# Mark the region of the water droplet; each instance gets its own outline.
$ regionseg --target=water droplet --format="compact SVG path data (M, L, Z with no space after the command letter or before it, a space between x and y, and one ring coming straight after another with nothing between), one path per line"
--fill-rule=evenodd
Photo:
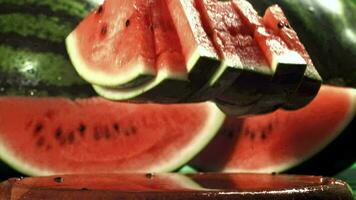
M28 91L29 95L31 96L35 96L37 94L37 90L33 89L32 89Z
M60 77L59 75L57 78L58 81L61 81L62 79L61 75Z
M310 6L309 5L308 9L310 12L314 12L315 11L314 7Z
M4 93L6 89L4 88L6 87L0 87L0 93Z

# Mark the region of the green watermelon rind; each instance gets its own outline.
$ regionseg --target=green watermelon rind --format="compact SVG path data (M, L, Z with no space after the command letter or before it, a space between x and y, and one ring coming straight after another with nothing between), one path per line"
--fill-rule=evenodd
M180 74L173 72L171 72L167 70L163 69L159 70L156 77L152 80L144 84L137 87L125 88L116 88L104 87L97 85L93 85L94 90L99 94L99 95L111 100L126 100L134 98L143 94L160 85L160 84L164 85L165 84L165 80L175 80L175 83L179 84L177 83L187 84L188 82L186 75L187 74ZM172 88L176 88L173 85Z
M88 65L83 58L78 50L77 41L77 37L76 32L71 32L68 36L65 41L67 51L69 55L70 59L78 74L85 80L92 84L98 85L106 87L116 87L134 82L142 82L139 80L144 80L143 82L147 81L147 80L152 78L156 75L156 71L150 70L156 68L153 66L148 66L151 64L146 63L143 58L138 58L133 62L129 64L133 67L126 67L129 69L135 69L133 70L127 70L124 75L120 74L114 73L110 75L108 73L104 73L100 70L88 69ZM101 69L98 67L94 67L92 68Z
M174 157L174 158L166 162L157 163L144 172L151 172L155 173L162 172L170 172L175 170L184 165L203 149L213 138L217 133L220 128L224 122L225 116L213 102L209 102L207 108L209 117L205 121L205 123L199 131L195 134L196 136L190 140L186 147L181 149ZM34 176L39 176L52 175L56 173L48 169L43 169L29 164L22 160L18 159L16 155L10 150L12 148L7 146L6 141L0 140L0 159L7 165L17 171L27 175ZM142 170L137 169L138 172Z
M354 88L345 88L347 89L351 104L348 112L345 116L344 120L339 125L334 132L336 133L331 137L324 141L317 147L315 147L314 151L310 151L308 155L304 155L303 159L297 158L288 162L284 163L283 165L273 166L268 167L257 170L244 170L236 168L226 168L222 169L222 172L228 172L226 173L232 172L247 173L245 172L252 173L280 173L299 165L311 158L315 155L320 152L340 135L356 115L356 89Z

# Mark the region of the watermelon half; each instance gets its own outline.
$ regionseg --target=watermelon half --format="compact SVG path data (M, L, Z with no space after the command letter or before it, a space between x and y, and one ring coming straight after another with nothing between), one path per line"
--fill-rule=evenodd
M93 84L104 86L119 87L117 86L126 87L141 84L156 75L154 37L150 29L151 25L151 18L148 0L126 0L119 3L115 0L106 0L99 8L84 19L77 27L66 39L67 50L74 66L78 73L87 81Z
M280 172L290 169L302 163L311 162L308 166L297 172L299 173L332 174L349 166L356 160L354 144L356 136L354 131L356 108L356 90L348 88L340 88L329 86L322 86L319 93L313 101L304 108L294 111L277 110L277 111L269 114L244 118L231 117L227 118L223 127L215 139L190 163L199 169L210 170L220 170L230 172L261 172L265 173ZM335 141L339 144L334 145Z
M110 173L127 171L142 172L158 172L174 170L184 164L202 149L215 134L223 123L224 115L213 103L167 105L153 104L133 104L113 102L99 98L71 100L63 98L0 97L0 158L6 163L24 174L35 175L67 174L72 173Z

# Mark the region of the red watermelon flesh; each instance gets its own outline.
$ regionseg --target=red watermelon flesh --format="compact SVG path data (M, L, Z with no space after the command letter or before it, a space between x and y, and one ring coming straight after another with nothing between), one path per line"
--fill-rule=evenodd
M222 84L215 84L217 79L218 81L222 72L226 68L226 64L220 60L217 52L207 31L204 26L203 21L199 12L197 9L195 0L165 0L177 31L180 42L182 46L183 55L184 55L188 73L188 77L192 84L193 92L183 101L194 102L205 101L213 99L216 94L229 85L222 81L218 82Z
M67 48L72 62L77 71L84 79L93 84L113 87L142 81L156 74L155 63L155 53L153 33L150 29L151 22L149 8L149 4L147 0L124 0L117 4L117 0L106 0L98 9L85 18L71 34L66 39Z
M309 55L304 46L300 41L298 36L296 32L291 28L288 20L284 14L281 8L277 5L274 5L267 8L263 17L263 22L267 27L271 29L279 35L288 46L290 48L297 51L304 58L308 64L309 65L313 65L313 63L309 56Z
M214 0L197 0L197 6L202 15L202 18L208 26L212 36L213 42L220 55L221 59L226 61L228 66L227 73L231 73L231 71L237 71L235 79L229 80L236 83L234 83L221 94L219 94L219 99L228 102L232 102L236 105L250 105L258 99L260 98L261 94L260 88L269 82L272 77L272 72L256 42L246 26L242 22L239 16L234 11L231 5L231 2L222 2ZM235 82L236 77L240 77Z
M143 172L157 172L174 170L182 165L195 155L211 139L222 123L224 116L213 103L168 105L152 104L133 104L113 102L98 98L71 100L63 98L0 97L0 158L23 174L38 175L78 173L109 173L126 171Z
M137 102L138 100L145 101L168 102L178 102L185 97L191 92L188 83L187 70L179 39L166 4L164 0L155 0L150 2L151 15L152 23L151 28L154 34L155 48L156 64L157 74L155 78L139 86L127 88L113 88L93 86L97 93L106 98L114 100L125 100L134 98ZM173 93L172 88L177 88Z
M241 17L245 25L250 28L250 30L254 35L255 40L256 40L269 63L275 74L269 90L269 96L266 96L261 105L256 106L256 108L263 107L273 107L273 105L283 105L288 97L297 89L303 77L306 67L306 63L304 60L296 51L289 49L287 45L280 37L264 26L262 18L258 14L250 3L245 0L233 0L232 2L236 11Z
M317 96L310 104L303 108L295 111L278 110L273 113L241 119L242 118L231 117L227 118L223 127L220 132L210 144L191 163L192 165L205 170L219 170L233 172L263 172L267 173L284 171L293 167L301 163L314 155L320 151L341 134L344 129L355 116L356 110L356 89L340 88L329 86L322 86Z
M274 5L267 8L263 17L263 22L266 26L272 30L283 39L283 41L287 44L289 48L294 50L298 52L304 59L307 63L307 66L303 81L296 92L291 96L287 102L287 107L293 108L293 103L299 106L303 106L307 104L316 96L321 84L321 78L316 69L310 57L303 44L301 43L297 34L292 28L289 23L281 8L277 5Z
M166 0L168 7L173 19L173 23L174 23L178 33L179 38L181 42L183 53L186 60L188 71L192 70L196 62L196 61L190 59L198 59L196 54L204 53L206 57L218 60L218 56L216 51L212 43L204 29L198 11L196 10L194 0L174 0L170 1Z

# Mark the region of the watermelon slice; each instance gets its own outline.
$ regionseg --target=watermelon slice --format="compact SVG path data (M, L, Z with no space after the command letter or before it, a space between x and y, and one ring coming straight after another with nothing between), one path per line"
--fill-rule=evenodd
M155 50L157 74L153 80L139 86L130 88L109 88L95 85L94 88L98 94L106 98L114 100L121 100L135 98L135 100L146 100L161 102L177 102L192 92L190 87L187 75L187 71L178 36L166 4L164 0L155 0L150 2L151 13L152 17L152 25L155 41Z
M289 98L284 106L282 107L292 109L304 106L310 102L317 94L321 84L321 78L317 71L304 46L300 41L297 34L291 27L287 19L282 10L278 5L274 5L267 8L263 17L263 21L266 26L271 29L282 38L289 48L294 50L298 52L304 59L307 63L307 67L305 72L304 77L300 85L296 91Z
M197 8L194 0L166 0L170 12L180 40L187 68L189 81L191 80L194 91L187 99L188 102L211 100L218 93L230 85L220 81L218 85L216 82L221 77L222 73L226 68L226 63L220 61L218 54L207 31L204 26L201 16ZM226 77L230 79L232 78Z
M310 104L303 108L295 111L291 111L279 110L269 114L242 119L234 117L228 117L222 130L217 136L191 163L194 166L206 170L220 170L228 172L262 172L267 173L284 171L300 164L314 156L323 149L331 144L335 139L344 138L343 142L338 145L334 145L333 151L328 150L328 155L324 156L318 155L319 159L319 163L314 164L314 168L304 168L303 173L310 173L312 169L314 174L319 174L324 173L331 174L337 172L331 170L341 170L340 163L345 169L346 165L350 165L355 161L354 146L355 136L351 121L356 115L356 89L340 88L329 86L322 86L318 95ZM344 158L349 160L347 164L343 163Z
M218 95L218 98L227 102L233 102L235 106L240 105L242 107L250 105L260 98L262 94L261 91L264 86L269 83L273 75L271 70L253 37L242 22L240 18L235 12L230 2L221 2L214 0L197 0L197 6L201 13L202 17L209 28L213 39L213 42L222 60L226 62L228 68L224 71L228 74L234 73L236 77L230 78L228 82L231 86L224 90L223 93ZM247 113L239 113L239 115L245 114Z
M250 3L245 0L233 0L232 2L236 11L241 17L246 26L254 33L254 37L268 61L272 69L275 73L269 88L268 95L261 99L260 103L255 106L256 111L250 111L258 113L258 111L264 107L268 110L275 105L283 105L287 99L298 87L303 77L306 67L306 62L296 51L289 49L285 42L277 35L272 32L263 25L263 21Z
M147 0L124 0L119 3L115 0L106 0L97 10L93 12L81 22L75 30L67 37L66 41L67 49L74 67L81 76L90 83L103 86L121 87L137 85L150 79L156 74L154 48L153 34L150 30L150 26L151 22L149 10L149 5Z
M158 172L174 170L184 164L203 148L215 134L223 123L224 115L213 103L159 105L161 104L133 104L113 102L99 98L71 100L62 98L0 97L0 158L15 169L24 174L35 175L98 173L130 172Z

